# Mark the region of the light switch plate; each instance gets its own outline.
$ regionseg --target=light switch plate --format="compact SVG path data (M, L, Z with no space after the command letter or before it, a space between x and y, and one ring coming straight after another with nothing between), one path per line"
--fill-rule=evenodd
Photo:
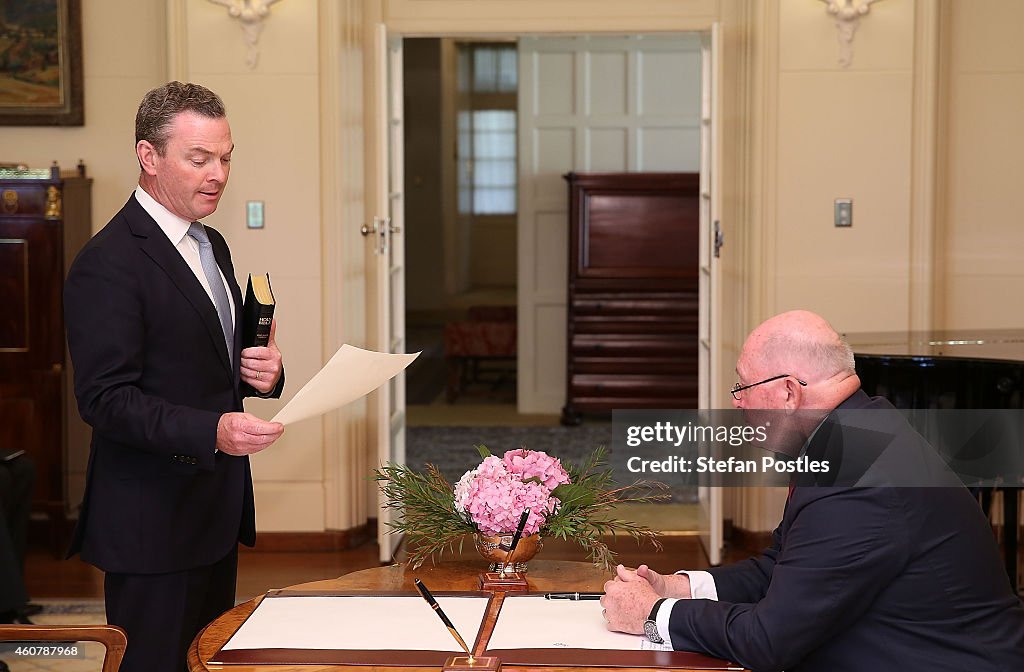
M834 200L834 227L852 227L852 199L846 198L842 198Z
M246 201L246 214L247 218L246 223L247 228L252 229L260 229L264 228L264 201Z

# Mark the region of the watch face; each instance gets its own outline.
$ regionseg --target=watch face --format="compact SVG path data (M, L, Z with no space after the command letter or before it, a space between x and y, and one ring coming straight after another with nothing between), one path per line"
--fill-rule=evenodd
M656 622L652 620L647 620L644 624L644 629L645 635L651 642L658 643L663 643L664 639L660 636Z

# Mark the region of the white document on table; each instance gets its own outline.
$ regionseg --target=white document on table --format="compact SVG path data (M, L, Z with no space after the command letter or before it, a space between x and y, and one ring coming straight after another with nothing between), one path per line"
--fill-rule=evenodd
M422 597L418 596L293 596L264 598L250 616L224 646L222 650L274 649L407 650L462 652L461 648L440 619ZM489 597L440 597L436 601L471 648L484 619Z
M421 353L395 354L371 351L344 344L327 363L271 420L286 425L322 414L345 405L371 392L405 369Z
M503 601L495 627L486 648L490 651L505 649L558 649L659 650L671 651L671 645L652 644L645 636L609 631L602 615L602 604L596 600L548 600L541 596L529 596L513 597L509 596Z

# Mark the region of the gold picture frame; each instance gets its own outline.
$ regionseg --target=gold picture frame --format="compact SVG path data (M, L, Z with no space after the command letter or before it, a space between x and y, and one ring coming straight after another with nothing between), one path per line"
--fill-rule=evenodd
M23 126L79 126L84 124L82 66L81 0L7 0L0 4L4 15L0 16L0 125Z

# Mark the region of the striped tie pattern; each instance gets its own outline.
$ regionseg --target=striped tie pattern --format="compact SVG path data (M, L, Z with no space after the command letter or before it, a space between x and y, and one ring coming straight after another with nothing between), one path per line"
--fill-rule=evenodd
M192 222L189 227L188 233L199 245L200 259L203 270L212 291L214 302L221 324L226 344L229 362L232 360L233 342L233 328L229 302L208 235L203 225L199 222Z

